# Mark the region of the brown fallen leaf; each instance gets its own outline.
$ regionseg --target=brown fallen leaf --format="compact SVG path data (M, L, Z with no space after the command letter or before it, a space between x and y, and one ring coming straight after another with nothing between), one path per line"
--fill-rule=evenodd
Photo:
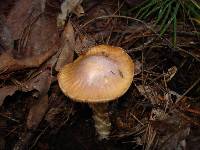
M61 8L61 13L58 15L57 20L57 26L59 27L63 27L65 23L66 18L69 14L70 13L72 12L76 14L81 14L83 10L80 5L82 2L82 0L66 0L62 3ZM81 12L76 12L79 11Z
M61 47L60 48L61 52L57 61L57 63L55 69L57 71L59 71L64 65L73 61L74 51L75 40L74 31L73 27L70 21L69 20L66 26L62 35Z
M142 63L140 61L136 60L135 62L134 71L134 75L137 75L141 73L142 71Z
M45 51L51 47L54 47L55 43L59 41L60 41L59 36L59 34L56 25L56 17L50 16L44 14L39 16L35 16L39 18L37 20L32 26L31 23L31 19L28 23L27 21L28 30L26 27L24 30L25 33L23 34L21 39L20 42L20 51L26 53L26 56L31 56L40 54ZM27 48L29 51L31 52L27 52ZM31 35L26 35L29 34Z
M84 9L83 8L80 4L76 6L72 12L79 17L83 16L84 14Z
M13 6L10 10L7 17L6 18L5 25L8 26L9 30L11 34L11 39L16 42L15 45L15 49L11 49L11 53L19 58L30 57L39 55L51 47L54 47L55 43L55 41L59 41L59 35L56 24L56 17L55 15L51 15L47 12L44 12L43 8L46 3L44 2L46 1L36 0L21 0L17 1L13 1Z
M74 103L70 102L66 103L68 104L65 103L61 100L59 104L55 105L57 104L51 105L50 102L51 104L50 100L51 102L51 96L49 99L50 104L49 102L49 109L46 114L44 120L46 120L48 123L50 127L59 128L62 126L75 114L76 110L74 108ZM60 101L57 99L56 99L56 100Z
M48 108L48 95L45 95L41 97L38 101L38 103L37 103L33 106L31 108L28 115L26 124L28 129L36 129L44 116Z
M41 72L39 75L29 81L26 81L19 84L21 85L13 85L5 86L1 88L0 89L0 107L3 104L4 100L7 96L12 96L16 91L29 92L27 91L37 90L39 96L41 96L45 95L48 91L51 84L51 78L50 70L48 70Z
M6 23L10 29L11 31L12 37L15 41L16 40L20 38L21 31L22 32L25 25L24 23L27 18L30 17L32 6L32 1L37 1L35 0L19 0L17 1L13 1L14 3L13 2L13 7L8 14Z
M12 38L11 33L8 27L5 23L5 18L1 16L0 17L0 45L1 43L0 51L2 47L4 50L7 49L12 49L14 45L14 40Z
M5 86L1 88L0 89L0 107L3 103L4 99L8 96L12 96L18 89L18 87L16 86Z
M175 75L177 71L178 70L176 66L172 66L174 67L169 68L167 72L164 76L165 78L166 83L167 82L171 81L171 80Z
M37 76L31 80L22 84L25 85L21 87L21 90L24 92L33 91L31 90L36 90L38 91L40 96L46 95L46 94L48 91L50 87L52 80L51 71L49 70L44 70L46 71L41 71L41 73Z
M52 128L54 126L56 122L55 119L57 115L63 111L63 109L62 109L58 107L59 108L51 108L47 113L45 117L45 119L50 125Z
M75 52L79 55L83 54L87 51L89 47L94 46L96 44L94 39L89 38L91 39L89 39L87 36L81 35L80 35L76 37L76 41L75 44L76 42L75 48Z
M52 47L52 48L40 54L40 55L27 58L23 59L16 59L11 56L7 53L3 53L0 57L1 62L0 63L0 75L2 74L6 74L15 71L23 70L23 69L39 67L42 64L54 54L58 51L57 50L55 47Z
M20 0L13 3L15 4L6 18L5 25L7 25L10 31L11 37L13 40L17 40L17 49L11 49L10 51L13 55L8 54L10 53L3 53L0 57L1 60L0 65L0 73L5 75L11 72L25 69L30 68L38 67L53 55L57 52L59 42L58 31L56 25L56 16L51 16L46 13L42 14L42 10L41 6L45 2L38 0L29 1L24 0Z
M52 78L50 69L49 71L47 68L46 70L42 71L41 72L39 75L32 79L22 84L22 87L20 87L20 90L25 91L35 89L39 91L39 98L35 104L33 105L29 111L29 112L26 123L28 129L32 129L24 133L18 140L13 149L16 150L27 149L27 147L32 139L34 135L34 131L33 133L32 131L36 130L38 126L42 120L44 116L47 111L49 106L48 102L49 102L48 94L47 93L50 87Z
M161 119L160 117L156 120L151 120L150 122L151 126L156 133L157 134L157 138L159 138L158 145L158 149L165 150L177 149L177 148L182 140L183 140L189 135L190 129L189 125L187 122L183 121L182 117L180 117L180 111L179 113L176 109L170 111L170 115L169 116L166 112L165 115L165 117L161 116Z
M155 87L151 86L147 86L140 85L136 86L136 87L141 94L142 95L147 99L150 100L151 103L154 104L159 104L160 102L160 98L161 94L157 92L159 92L159 90Z

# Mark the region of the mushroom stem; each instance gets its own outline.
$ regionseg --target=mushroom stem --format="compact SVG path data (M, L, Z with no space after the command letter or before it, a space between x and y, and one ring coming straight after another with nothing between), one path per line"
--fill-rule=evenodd
M109 137L110 132L111 128L111 124L108 112L108 103L99 103L95 104L90 104L88 105L92 108L93 112L93 118L95 122L95 124L96 132L97 132L99 136L99 140L106 139L110 138Z

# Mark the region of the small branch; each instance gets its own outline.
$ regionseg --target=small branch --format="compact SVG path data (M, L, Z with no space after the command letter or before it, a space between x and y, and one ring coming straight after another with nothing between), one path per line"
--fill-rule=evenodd
M176 51L180 51L190 55L196 59L198 61L200 61L200 59L198 58L193 54L183 49L178 47L174 48L173 44L168 40L169 39L164 38L159 34L151 27L146 23L143 21L132 17L126 16L113 15L109 15L107 16L103 16L97 17L93 19L90 20L81 26L81 28L83 28L89 24L95 21L96 20L102 19L115 18L119 18L132 20L142 24L148 29L160 38L160 39L165 41L166 42L167 42L168 47L173 50Z
M200 82L200 78L198 78L185 92L179 99L177 99L176 103L177 103L182 100L185 96L187 94Z

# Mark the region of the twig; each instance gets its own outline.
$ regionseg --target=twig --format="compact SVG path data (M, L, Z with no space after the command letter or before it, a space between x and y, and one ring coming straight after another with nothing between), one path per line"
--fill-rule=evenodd
M155 34L161 39L167 42L168 43L168 47L173 50L176 51L180 51L190 55L196 59L196 60L200 61L200 59L198 58L193 54L179 47L174 48L173 44L168 40L169 39L164 38L153 29L146 23L143 21L132 17L126 16L113 15L109 15L107 16L102 16L94 18L90 20L81 26L81 28L83 28L89 24L95 21L96 20L102 19L113 18L119 18L132 20L142 24L146 26L145 27L151 31Z
M185 96L187 94L200 82L200 77L189 87L179 99L177 99L176 103L177 103L182 100Z
M146 23L138 19L132 17L126 16L113 15L109 15L107 16L102 16L94 18L90 20L81 26L81 28L83 28L89 24L95 21L96 20L102 19L113 18L120 18L133 20L140 23L144 24L145 26L153 31L153 29L146 24Z
M199 115L200 115L200 110L198 110L190 108L186 108L186 111L189 112Z
M191 123L197 126L200 127L200 123L192 119L186 115L182 113L180 113L180 117L181 117L190 123L193 122Z
M192 53L185 50L179 47L177 47L178 51L184 52L185 53L193 57L198 61L200 62L200 59Z
M143 126L145 125L136 117L136 116L131 113L131 116Z
M147 41L147 42L142 45L138 47L127 50L127 53L129 53L137 51L141 51L145 48L155 40L155 38L151 38L151 39Z
M8 119L15 122L20 123L20 121L10 117L5 115L1 113L0 112L0 116Z
M41 137L47 130L49 126L48 126L43 130L42 131L37 137L34 142L30 148L30 150L32 150L34 148L38 141Z

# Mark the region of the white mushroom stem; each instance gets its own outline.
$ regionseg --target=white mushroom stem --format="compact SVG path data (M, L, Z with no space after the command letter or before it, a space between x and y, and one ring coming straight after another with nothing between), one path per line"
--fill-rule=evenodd
M111 129L111 124L108 112L108 104L106 103L98 103L96 104L90 104L88 105L92 108L93 112L93 118L95 122L95 124L96 132L97 132L99 136L99 140L106 139L110 138L109 137L109 136Z

